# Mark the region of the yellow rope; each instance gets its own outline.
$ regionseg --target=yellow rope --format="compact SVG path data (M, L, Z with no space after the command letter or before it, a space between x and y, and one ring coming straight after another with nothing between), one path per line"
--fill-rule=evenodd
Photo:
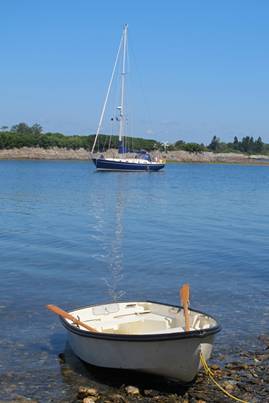
M201 351L200 354L200 359L206 373L215 385L226 395L230 398L236 401L243 403L250 403L246 401L241 399L234 396L228 392L214 379L214 375L207 363L204 356L203 355Z

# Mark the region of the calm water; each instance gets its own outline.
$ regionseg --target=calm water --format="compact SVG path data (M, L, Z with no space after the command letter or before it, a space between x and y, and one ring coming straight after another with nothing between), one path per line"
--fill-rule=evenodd
M259 334L268 331L269 313L269 167L228 165L170 165L161 173L95 173L92 165L87 162L69 162L1 161L0 166L0 201L1 205L0 250L1 261L0 304L1 331L0 346L0 379L4 385L0 391L0 398L19 392L45 401L57 393L65 395L72 381L63 375L56 355L65 349L65 333L55 316L43 307L48 303L58 304L66 309L116 299L149 299L178 304L178 288L186 280L191 286L191 304L193 308L204 310L216 316L224 328L217 338L216 351L253 347ZM28 382L27 393L23 385ZM7 384L14 386L7 389ZM78 376L82 376L78 368Z

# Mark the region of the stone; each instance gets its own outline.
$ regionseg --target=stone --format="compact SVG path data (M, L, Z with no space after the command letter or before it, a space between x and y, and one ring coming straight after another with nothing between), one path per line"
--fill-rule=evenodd
M90 397L86 397L83 399L83 403L95 403L97 399L97 397L89 396Z
M87 394L90 396L98 396L98 390L96 388L90 387L91 388L87 388Z
M144 390L144 395L148 397L154 397L159 395L160 393L158 391L151 389L147 390Z
M266 361L269 360L269 353L265 353L267 354L257 354L256 357L258 360L264 362L262 361Z
M98 395L98 390L96 388L81 386L78 391L78 398L82 399L88 397L97 397Z
M125 403L126 401L126 399L120 394L116 393L114 394L113 394L109 396L110 402L117 403Z
M225 367L232 370L238 371L243 370L247 370L249 368L248 364L235 362L234 362L227 364Z
M210 368L213 370L219 370L220 368L220 366L216 364L212 364Z
M138 388L130 385L130 386L125 387L125 390L128 395L135 396L140 395L140 392Z
M222 385L226 391L231 392L235 389L236 382L232 381L224 381Z

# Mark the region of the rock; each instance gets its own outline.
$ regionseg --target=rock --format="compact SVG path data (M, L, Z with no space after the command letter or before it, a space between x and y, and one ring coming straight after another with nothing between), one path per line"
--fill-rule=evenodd
M212 364L210 368L213 370L219 370L220 368L220 366L216 364L213 364L213 366Z
M125 391L126 391L128 395L135 396L140 395L140 392L138 388L133 386L127 386L126 388L125 386Z
M98 396L98 394L99 394L97 389L92 387L91 388L87 388L87 392L89 396Z
M125 398L120 394L115 394L117 393L110 395L109 398L110 400L108 401L115 403L123 403L127 402Z
M231 392L235 389L236 383L237 382L231 381L224 381L222 385L225 390L229 392Z
M259 378L259 375L253 370L251 370L249 371L251 375L255 378Z
M154 397L159 395L160 393L158 391L151 389L147 390L144 390L144 395L148 397Z
M78 398L82 399L88 397L98 397L98 392L96 388L88 387L81 386L78 391Z
M235 362L231 362L233 363L226 364L225 367L226 368L237 371L242 370L247 370L249 368L248 364Z
M95 403L98 398L97 397L89 396L91 397L86 397L83 399L83 403Z
M269 353L265 353L267 354L256 354L256 359L259 361L263 361L261 362L269 360Z
M242 399L243 400L247 402L256 403L260 403L260 398L259 400L254 397L252 396L254 395L249 394L245 394L241 397ZM265 400L264 401L265 403Z

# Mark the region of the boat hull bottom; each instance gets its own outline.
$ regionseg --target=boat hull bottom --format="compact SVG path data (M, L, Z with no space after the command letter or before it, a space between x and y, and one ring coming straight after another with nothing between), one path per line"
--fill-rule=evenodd
M160 170L164 168L165 164L152 162L153 163L147 163L125 162L117 161L94 158L92 160L96 167L97 172L98 171L112 171L135 172L155 172Z
M212 350L214 335L211 335L202 340L193 338L188 340L173 340L150 342L122 342L107 340L103 340L92 338L84 338L72 333L68 333L68 340L72 350L81 360L93 366L114 369L137 371L168 378L184 384L192 382L195 378L201 366L200 361L201 350L206 360L210 358Z

